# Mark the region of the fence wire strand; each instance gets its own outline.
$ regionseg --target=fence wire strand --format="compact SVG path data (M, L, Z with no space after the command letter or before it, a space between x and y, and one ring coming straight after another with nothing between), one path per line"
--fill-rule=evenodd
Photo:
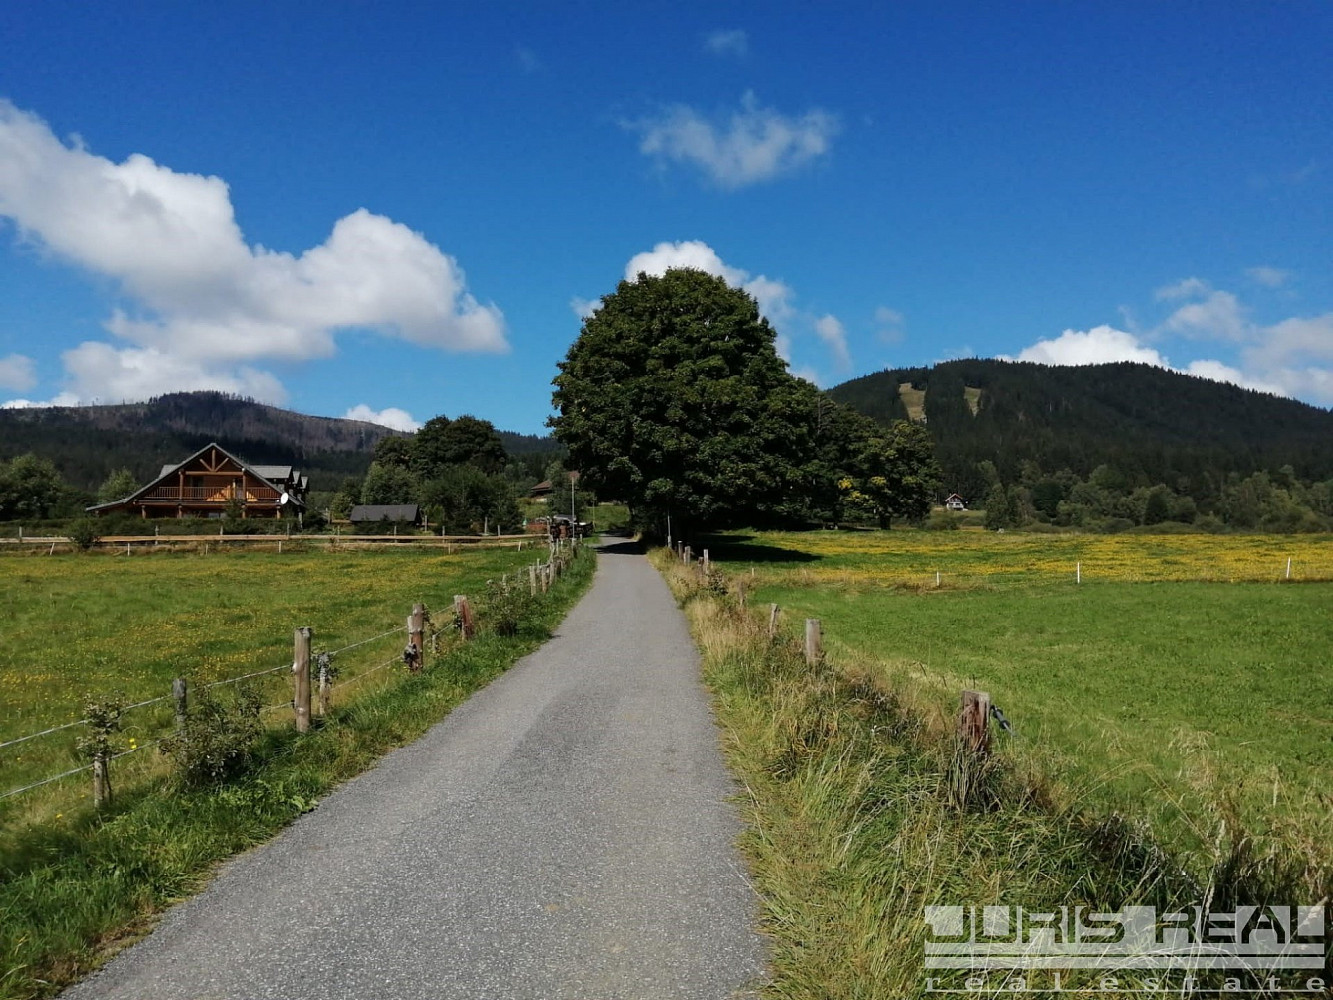
M335 650L328 651L329 655L336 655L400 632L406 631L406 626L402 625L394 628L380 634L351 644Z

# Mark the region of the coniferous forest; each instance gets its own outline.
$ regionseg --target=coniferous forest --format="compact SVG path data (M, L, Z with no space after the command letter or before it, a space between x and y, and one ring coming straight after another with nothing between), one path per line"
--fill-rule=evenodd
M986 507L992 527L1036 521L1085 527L1178 522L1276 530L1326 530L1333 507L1333 413L1297 401L1146 365L1129 363L1066 367L970 358L932 367L888 370L852 380L830 390L831 397L881 422L901 419L923 420L935 443L946 491L959 493L974 507Z

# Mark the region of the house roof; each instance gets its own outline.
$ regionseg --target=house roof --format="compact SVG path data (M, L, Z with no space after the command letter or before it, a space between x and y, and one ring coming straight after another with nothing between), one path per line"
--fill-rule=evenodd
M170 475L212 449L216 450L259 479L266 485L281 493L286 493L285 482L292 472L292 466L254 466L237 457L215 442L210 442L181 462L163 466L158 476L146 485L126 497L113 501L90 506L85 509L91 511L114 507L137 499L157 486ZM304 476L301 484L304 488Z
M359 505L353 506L348 519L354 522L361 521L372 522L384 520L389 521L415 521L418 515L418 504L398 504L394 505Z

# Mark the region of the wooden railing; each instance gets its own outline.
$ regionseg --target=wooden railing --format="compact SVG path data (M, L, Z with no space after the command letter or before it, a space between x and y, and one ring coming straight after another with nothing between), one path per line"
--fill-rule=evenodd
M143 500L159 500L183 502L205 502L226 503L235 498L240 499L242 492L229 486L220 488L214 487L159 487L144 495ZM254 487L243 491L246 502L276 502L280 496L278 492L266 487Z

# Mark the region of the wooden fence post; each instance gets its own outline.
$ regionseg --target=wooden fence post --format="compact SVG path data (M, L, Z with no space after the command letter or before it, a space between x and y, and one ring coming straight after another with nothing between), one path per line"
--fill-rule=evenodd
M737 581L737 596L738 606L741 611L744 611L746 607L746 586L744 580Z
M964 690L962 694L959 722L959 734L965 746L977 753L984 754L989 750L989 733L990 697L987 692Z
M817 619L806 619L805 628L805 657L807 665L813 666L818 663L821 653L821 621Z
M92 774L94 807L99 810L106 804L110 803L111 793L107 758L99 752L92 760Z
M686 544L684 551L684 561L687 565L693 563L693 554L692 547Z
M469 640L473 637L475 629L473 615L467 595L454 595L454 602L455 612L459 619L462 636L465 640Z
M529 577L530 595L535 596L538 591L537 570L537 566L535 563L529 567Z
M425 607L423 603L414 603L408 625L409 631L409 643L416 647L416 657L410 668L412 672L420 672L424 665L424 629Z
M711 567L710 560L710 553L708 549L703 549L702 563L703 571L706 576L709 572Z
M771 640L776 636L779 607L775 602L770 605L768 629L768 635Z
M187 681L182 678L175 678L172 683L172 691L174 703L175 721L178 730L183 729L186 722L188 703L188 694Z
M310 727L311 690L310 683L310 655L312 631L310 627L297 627L294 636L294 698L293 702L296 732L307 733Z
M326 717L329 711L331 695L331 680L330 676L331 658L330 654L326 652L320 654L317 659L318 665L318 711L321 718Z

